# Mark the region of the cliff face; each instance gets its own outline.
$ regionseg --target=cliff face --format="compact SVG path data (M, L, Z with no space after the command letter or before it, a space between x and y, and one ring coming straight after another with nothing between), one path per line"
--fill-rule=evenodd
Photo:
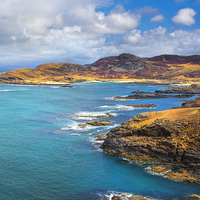
M173 81L183 81L187 80L199 81L200 67L200 61L199 56L195 56L190 59L187 57L181 57L169 55L165 55L152 58L146 61L134 55L125 53L118 56L114 56L102 58L92 64L83 66L81 65L69 63L46 63L40 65L34 69L19 69L4 73L0 78L0 83L27 84L39 84L45 82L75 82L101 80L121 80L144 79L151 79Z

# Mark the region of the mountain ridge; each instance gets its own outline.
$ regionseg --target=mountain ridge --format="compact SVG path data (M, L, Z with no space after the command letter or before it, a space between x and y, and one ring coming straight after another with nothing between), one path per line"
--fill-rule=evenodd
M169 55L166 54L146 59L145 60L139 57L132 54L127 53L123 53L118 56L112 56L101 58L95 62L91 64L86 65L82 65L64 62L62 63L46 63L38 65L35 69L30 69L26 68L9 71L4 73L0 78L0 83L4 84L8 83L15 84L40 84L48 82L49 83L55 82L60 83L80 82L85 81L144 81L144 79L153 80L159 82L191 82L200 83L200 55L187 56Z

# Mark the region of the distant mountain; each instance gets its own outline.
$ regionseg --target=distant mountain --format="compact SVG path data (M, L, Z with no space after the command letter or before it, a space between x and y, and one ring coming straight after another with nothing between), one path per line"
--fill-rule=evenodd
M34 69L22 69L14 70L4 73L0 78L0 83L25 84L43 84L47 82L60 82L67 83L71 82L94 81L117 81L115 80L133 81L133 79L147 79L161 81L167 81L171 80L176 81L199 81L200 75L200 55L189 56L167 55L156 56L151 58L147 58L143 59L131 54L124 53L120 55L102 58L92 64L86 65L81 65L69 63L48 63L42 64L38 66Z

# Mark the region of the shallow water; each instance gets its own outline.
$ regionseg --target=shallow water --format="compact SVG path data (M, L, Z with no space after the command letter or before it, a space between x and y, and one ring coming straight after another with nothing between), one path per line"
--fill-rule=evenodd
M70 199L81 200L106 199L105 195L114 192L127 192L166 200L175 198L182 199L184 195L195 193L200 193L200 186L198 185L181 183L168 180L162 177L151 175L145 172L144 168L136 165L126 163L120 158L105 154L96 146L92 144L94 136L107 132L111 129L129 119L138 113L155 110L162 110L180 106L182 102L197 98L181 99L172 98L164 99L140 100L112 101L108 99L110 97L128 95L135 90L152 91L167 88L163 86L141 86L133 84L99 83L82 83L80 84L74 84L74 88L63 88L47 86L44 87L24 86L0 85L0 122L1 126L0 133L0 199L14 200L23 200L27 199L31 200ZM100 127L94 127L88 126L82 130L78 125L92 119L78 119L74 117L77 115L93 115L106 113L110 112L116 116L112 118L108 118L111 122L110 126ZM144 108L124 109L123 105L138 104L144 104L147 103L153 103L159 106L155 108Z

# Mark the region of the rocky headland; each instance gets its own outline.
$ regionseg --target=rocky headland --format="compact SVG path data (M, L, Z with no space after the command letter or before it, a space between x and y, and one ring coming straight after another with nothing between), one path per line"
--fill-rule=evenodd
M196 100L183 103L182 107L161 111L148 112L139 114L110 131L109 133L98 136L98 140L105 140L101 147L107 153L133 160L137 162L160 163L157 168L150 164L152 171L159 174L162 173L166 177L170 179L193 183L200 183L200 106L199 108L200 98L197 98Z

